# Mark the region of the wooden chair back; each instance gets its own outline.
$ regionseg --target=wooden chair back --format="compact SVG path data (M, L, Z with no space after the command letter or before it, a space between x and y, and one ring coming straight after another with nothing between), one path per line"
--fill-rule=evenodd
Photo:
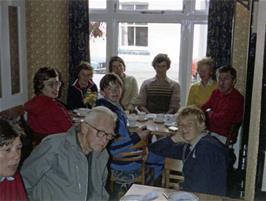
M141 162L141 172L140 176L135 179L134 183L146 184L145 183L145 162L147 155L147 141L145 140L141 140L136 144L131 146L130 148L135 149L137 150L125 152L120 153L120 156L122 157L117 158L113 158L111 159L115 161L128 162ZM113 189L113 185L116 179L116 178L111 175L110 180L110 186L111 192Z
M164 170L163 172L162 183L162 187L169 188L175 188L176 184L184 180L182 173L183 164L181 160L169 158L165 158Z
M239 130L241 126L242 122L238 123L233 124L230 130L230 132L227 138L226 145L229 145L227 146L235 144L237 140Z

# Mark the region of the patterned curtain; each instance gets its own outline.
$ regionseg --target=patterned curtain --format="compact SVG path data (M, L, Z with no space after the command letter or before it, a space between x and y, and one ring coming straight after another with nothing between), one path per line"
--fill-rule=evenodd
M75 78L75 67L79 64L81 60L84 60L89 61L90 57L89 46L89 28L88 7L88 0L69 0L69 30L70 52L69 73L69 84L72 84Z
M207 55L213 58L216 63L216 68L226 64L231 64L231 60L232 36L233 22L235 7L235 0L210 0L209 5L208 29Z

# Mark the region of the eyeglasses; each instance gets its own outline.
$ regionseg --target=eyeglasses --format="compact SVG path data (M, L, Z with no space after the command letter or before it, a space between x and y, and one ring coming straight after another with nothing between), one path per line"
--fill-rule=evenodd
M88 125L92 128L96 130L97 131L96 136L100 138L105 137L106 137L107 140L111 140L115 138L115 134L113 133L108 133L103 130L98 129L95 127L88 123L85 123Z
M49 87L51 88L60 87L62 83L61 81L45 81L44 83Z

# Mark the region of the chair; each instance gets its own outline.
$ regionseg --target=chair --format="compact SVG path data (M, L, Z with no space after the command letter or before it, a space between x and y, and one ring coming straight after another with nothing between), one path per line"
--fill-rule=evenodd
M226 145L229 145L227 146L235 144L237 140L238 134L239 129L242 123L242 122L238 123L233 124L230 130L229 134L227 138Z
M141 172L140 176L135 179L134 182L135 183L145 184L145 162L147 153L146 148L147 150L147 141L145 140L141 140L136 144L131 146L130 148L135 149L137 150L133 151L132 151L120 153L121 158L112 158L113 161L128 162L134 162L141 161ZM110 190L113 191L113 186L116 179L113 175L111 175L110 180Z
M175 185L184 180L182 173L183 164L181 160L169 158L165 158L164 171L163 170L162 181L162 187L169 188L174 188L175 186Z

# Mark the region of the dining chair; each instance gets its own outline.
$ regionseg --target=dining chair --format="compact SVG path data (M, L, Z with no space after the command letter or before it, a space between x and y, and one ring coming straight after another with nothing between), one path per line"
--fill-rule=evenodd
M136 144L131 146L130 148L135 150L133 151L124 152L120 153L120 155L121 157L116 158L112 158L113 161L128 162L141 162L141 174L136 179L135 177L134 183L145 184L145 162L147 155L147 140L141 140ZM113 191L114 183L116 180L116 179L112 174L110 177L110 190Z
M181 160L169 158L165 158L165 162L164 167L162 178L162 187L169 188L175 188L175 187L179 182L184 181L184 176L183 178L182 172L183 164Z

